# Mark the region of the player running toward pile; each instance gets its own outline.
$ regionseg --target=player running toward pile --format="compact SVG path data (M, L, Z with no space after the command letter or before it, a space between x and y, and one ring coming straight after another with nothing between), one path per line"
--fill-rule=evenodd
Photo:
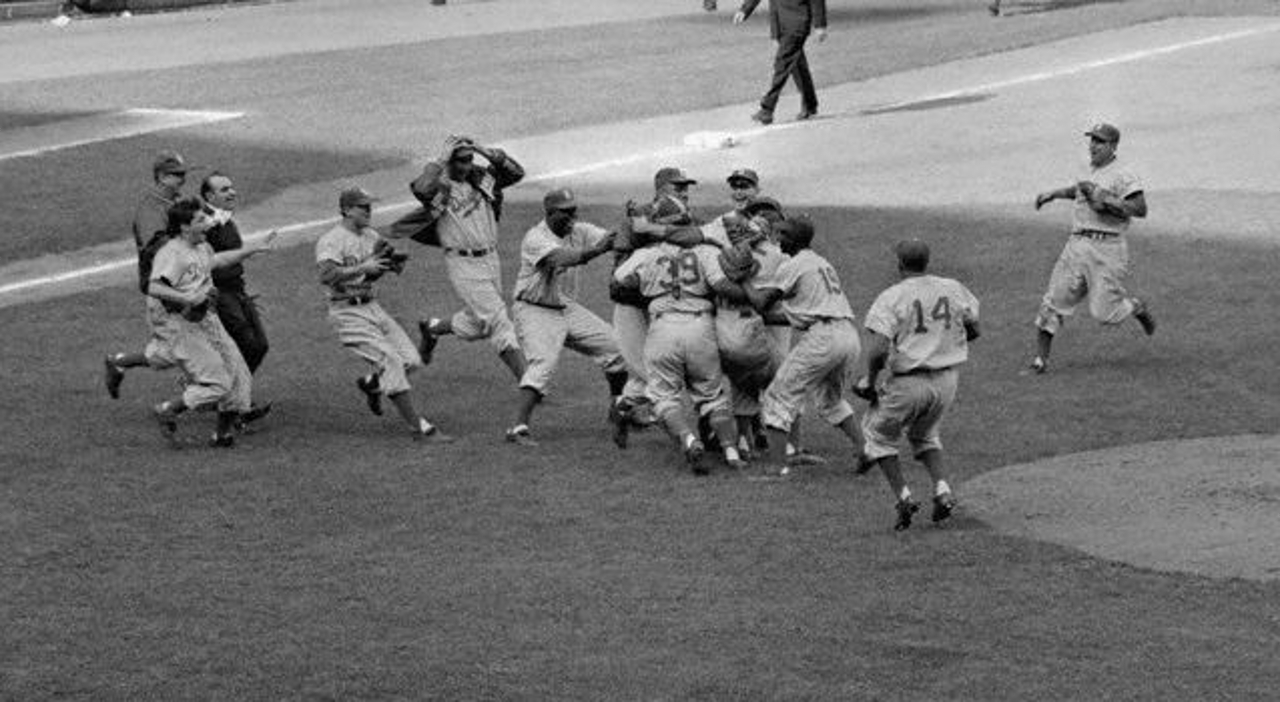
M697 412L708 417L723 450L726 463L733 468L746 467L737 449L737 435L730 409L726 384L721 371L715 335L712 281L723 277L718 261L719 247L703 244L687 249L666 242L636 251L615 270L614 279L625 289L638 289L648 300L648 332L644 347L644 360L649 375L647 391L658 417L670 435L677 440L694 474L705 475L710 471L703 463L704 446L685 415L682 399L686 391Z
M169 210L168 239L155 255L149 274L148 297L148 315L153 334L145 353L149 366L157 368L177 366L187 382L180 397L163 402L154 408L154 415L165 437L176 446L177 417L189 409L216 406L218 412L216 429L211 442L216 447L234 446L234 431L238 418L251 407L251 377L241 353L220 322L216 309L216 290L211 275L213 270L237 265L249 257L271 249L275 238L274 231L260 242L231 251L215 253L205 240L206 233L214 224L212 213L196 198L176 202Z
M1034 373L1045 373L1055 335L1080 303L1087 300L1090 315L1107 325L1117 325L1132 316L1148 336L1154 334L1157 324L1146 303L1126 291L1124 284L1130 273L1129 252L1125 235L1133 218L1144 218L1148 212L1141 181L1117 159L1116 152L1121 133L1116 127L1102 122L1084 134L1089 137L1090 171L1074 184L1038 195L1035 202L1036 210L1056 199L1074 199L1072 231L1055 265L1037 317L1037 354L1030 364Z
M762 418L769 440L769 458L772 465L782 465L786 459L784 445L806 399L811 397L819 415L846 435L855 449L855 458L861 462L863 439L851 405L845 398L860 351L860 341L854 315L834 267L810 247L815 233L813 223L805 216L784 220L778 226L780 248L788 257L769 279L759 277L742 283L743 291L759 312L767 313L776 302L793 329L794 343L762 397ZM784 466L779 473L785 474L790 471Z
M350 188L341 193L338 201L342 221L317 241L315 253L320 282L328 292L328 318L341 343L373 367L372 374L357 379L357 386L365 396L370 411L377 416L382 414L381 398L385 395L393 404L416 440L432 443L446 443L454 440L417 412L412 401L408 374L423 366L417 347L400 326L377 302L372 283L393 267L391 255L377 231L370 226L373 197L361 188Z
M907 530L918 507L900 469L898 442L905 433L916 458L924 465L934 484L932 521L941 522L949 517L956 504L944 470L939 429L942 418L956 397L959 375L958 367L968 360L968 343L979 337L979 302L958 280L926 274L931 251L922 240L906 240L897 245L898 270L903 280L878 295L866 316L865 326L870 334L867 374L856 382L854 392L872 403L861 424L866 437L866 462L859 466L860 474L878 464L896 498L896 530Z
M614 234L600 227L577 219L577 200L570 189L555 189L543 196L545 218L526 233L521 246L521 262L514 293L513 313L520 343L526 354L528 366L520 382L520 397L515 425L506 432L506 440L525 446L536 445L528 426L534 409L541 401L557 367L562 348L567 347L592 358L603 370L610 389L611 404L616 402L627 382L627 372L611 326L575 300L579 286L576 268L612 250Z

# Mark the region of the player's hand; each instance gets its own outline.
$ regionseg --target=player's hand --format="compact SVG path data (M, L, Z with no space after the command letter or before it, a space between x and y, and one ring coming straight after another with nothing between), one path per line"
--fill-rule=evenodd
M1055 198L1052 192L1048 192L1038 194L1035 200L1035 209L1038 210L1042 208L1046 204L1050 202Z
M740 24L744 22L746 18L746 14L740 10L734 13L732 20L733 24Z
M828 30L826 27L822 27L815 30L815 37L819 43L825 42L827 38L828 34Z
M278 230L272 230L256 244L253 249L253 254L271 251L275 248L275 244L279 236Z

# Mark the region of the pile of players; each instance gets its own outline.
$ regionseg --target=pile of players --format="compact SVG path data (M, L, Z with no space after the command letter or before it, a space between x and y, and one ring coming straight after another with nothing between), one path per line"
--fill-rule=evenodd
M626 448L631 431L657 423L670 435L693 473L709 474L713 450L730 470L749 471L754 479L780 479L801 466L827 462L802 448L797 430L802 412L809 412L842 431L851 444L850 460L859 473L879 465L897 498L897 528L905 529L918 509L897 465L898 442L904 433L933 478L933 519L946 520L955 504L942 465L938 423L955 396L958 366L967 359L967 342L977 336L978 302L960 283L927 274L929 249L922 241L903 241L896 252L903 281L881 294L865 318L871 345L862 379L856 383L863 339L835 268L814 250L815 224L761 194L758 173L744 168L730 174L731 209L709 221L699 221L688 207L692 179L676 167L656 172L652 201L628 204L622 224L613 230L580 220L575 193L563 187L544 194L542 219L524 233L511 306L502 292L497 247L504 189L524 178L521 165L501 150L453 136L410 188L422 206L378 232L371 224L375 197L358 187L338 195L339 221L315 244L316 275L328 301L328 318L341 343L369 364L369 373L355 380L371 412L380 415L384 398L392 404L416 440L434 444L454 440L415 409L408 377L430 361L441 336L488 341L517 381L519 400L505 439L526 448L538 445L530 426L566 347L587 355L601 367L609 390L608 416L616 445ZM177 444L178 416L191 409L217 409L214 446L227 447L271 406L252 403L252 375L267 352L266 336L243 277L243 260L272 248L275 236L244 242L233 219L237 196L230 178L214 171L200 183L201 197L181 198L187 168L180 155L166 151L154 163L155 186L141 199L134 226L151 336L143 352L108 355L105 361L106 386L114 399L129 367L180 368L186 381L182 394L155 406L154 416L166 439ZM379 303L375 283L387 272L402 272L405 258L387 240L406 238L439 248L462 309L449 317L423 319L417 344ZM577 301L580 267L606 254L611 261L612 321L606 322ZM848 398L851 393L871 401L860 421Z

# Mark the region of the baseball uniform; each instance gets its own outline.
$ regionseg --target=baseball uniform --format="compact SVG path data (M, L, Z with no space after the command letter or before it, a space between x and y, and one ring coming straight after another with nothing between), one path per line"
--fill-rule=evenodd
M786 355L790 333L789 327L766 325L762 316L748 302L735 302L717 296L716 332L722 368L729 382L734 414L738 416L754 416L760 413L759 396L771 381ZM752 248L753 256L760 266L756 279L772 280L781 264L788 259L774 242L762 241Z
M979 303L970 291L953 279L929 275L915 275L904 279L880 294L867 312L865 327L871 332L882 335L890 341L887 379L883 381L878 400L863 418L862 427L866 438L865 455L872 460L898 454L897 443L905 431L916 457L928 450L942 450L939 434L940 421L955 399L959 375L958 367L969 359L965 322L977 323L979 316Z
M341 343L374 367L382 394L390 396L411 390L408 374L423 365L417 347L400 326L376 301L372 281L364 274L327 285L328 303L328 318ZM339 224L320 238L316 245L316 264L332 263L344 267L357 265L375 256L375 247L381 236L372 228L367 227L358 232Z
M833 425L839 425L854 412L845 397L861 348L854 316L835 270L828 261L810 249L803 249L782 263L772 276L760 278L755 284L760 289L777 289L783 294L779 303L793 330L793 345L762 397L762 415L765 426L786 432L799 415L807 396L811 396L821 417Z
M566 347L590 357L607 373L618 373L627 369L610 325L576 301L579 284L577 267L566 269L547 265L547 256L561 247L584 249L596 247L608 236L608 231L594 224L577 222L570 233L562 239L552 232L545 220L529 230L522 241L520 267L515 286L513 310L520 343L525 352L527 367L519 385L544 394L558 364L561 350Z
M153 243L151 249L146 249L157 233L167 230L168 210L175 202L169 191L159 184L155 184L140 197L135 207L131 229L136 248L138 252L139 286L144 295L149 281L152 262L147 256L158 250Z
M220 411L246 412L251 406L251 376L240 352L223 327L214 309L209 309L200 321L189 321L178 311L170 311L158 298L148 297L148 318L153 332L145 351L148 364L155 368L178 367L185 376L183 402L189 409L216 405ZM207 243L193 245L181 238L173 238L160 248L152 262L150 281L161 281L181 293L204 297L213 287L211 276L214 253Z
M649 329L644 348L645 364L649 373L647 391L656 413L674 435L683 436L689 433L681 408L682 395L687 390L690 399L701 414L729 416L728 400L715 337L713 292L709 281L723 275L717 259L720 250L713 246L701 245L688 249L665 243L638 250L617 268L614 275L617 282L636 287L648 298Z
M1089 313L1104 324L1120 324L1135 311L1135 301L1126 291L1124 283L1130 272L1128 246L1124 236L1130 224L1129 218L1093 211L1083 192L1077 189L1073 210L1072 232L1055 265L1036 320L1036 327L1055 335L1067 317L1072 315L1081 302L1087 301ZM1123 199L1144 191L1142 183L1117 157L1101 167L1092 167L1078 179L1094 182L1097 188L1107 190Z

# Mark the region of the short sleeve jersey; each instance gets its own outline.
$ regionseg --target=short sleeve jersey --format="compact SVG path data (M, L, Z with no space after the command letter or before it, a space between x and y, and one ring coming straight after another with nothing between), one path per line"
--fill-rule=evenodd
M149 279L151 281L162 281L179 292L205 294L213 287L211 272L213 267L214 253L207 243L192 245L180 238L175 237L167 242L156 252ZM148 304L156 314L160 314L163 308L159 300L149 297Z
M583 222L575 223L572 231L562 239L553 233L544 220L529 230L522 241L520 256L520 266L515 286L515 299L529 303L554 308L564 308L566 300L573 301L577 296L580 282L577 268L567 269L554 267L545 263L546 257L553 252L564 247L580 249L594 247L608 236L608 231L596 225Z
M497 243L497 223L491 204L480 191L468 182L447 180L449 192L445 210L438 220L437 230L443 247L476 250L496 247Z
M1098 188L1107 190L1123 199L1143 191L1143 185L1136 175L1122 165L1119 158L1114 158L1102 167L1095 168L1090 165L1089 171L1078 179L1092 181ZM1120 217L1107 213L1096 212L1089 205L1082 192L1077 192L1073 212L1073 231L1091 230L1122 234L1128 229L1130 222L1129 217Z
M810 249L804 249L780 263L773 275L758 278L754 285L759 288L776 288L784 294L779 304L792 326L803 329L822 319L841 319L856 320L833 265Z
M889 371L899 374L921 368L937 370L950 367L968 361L968 345L964 321L977 322L979 314L979 303L975 296L958 281L943 277L922 275L909 277L882 292L876 299L867 314L865 326L870 331L887 337L891 342Z
M651 315L670 311L691 312L703 312L713 309L712 282L724 276L717 259L719 249L708 244L686 249L670 244L660 244L635 251L615 272L615 278L621 283L633 276L637 279L642 293L651 300L648 308Z
M376 230L366 227L357 234L342 224L338 224L319 239L316 245L316 264L330 262L344 267L356 265L370 258L380 237ZM372 283L364 274L359 276L340 281L328 286L331 292L331 297L339 298L368 293L372 288Z

